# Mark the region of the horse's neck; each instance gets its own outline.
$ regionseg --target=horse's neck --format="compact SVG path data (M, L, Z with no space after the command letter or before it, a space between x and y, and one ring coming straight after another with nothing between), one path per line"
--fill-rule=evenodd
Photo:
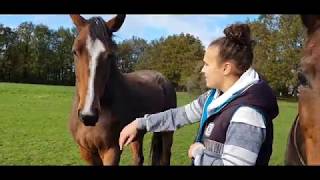
M131 89L127 83L126 80L125 76L123 74L119 73L117 77L113 77L113 78L107 86L108 90L106 91L105 92L105 98L103 100L105 104L104 108L116 117L116 119L120 120L121 122L126 124L126 123L131 121L135 118L136 114L134 113L137 113L131 110L133 109L132 104Z
M110 101L111 100L113 101L118 99L120 93L125 89L122 88L125 88L124 76L123 75L115 65L112 65L109 77L109 79L105 86L105 89L103 97Z
M114 109L114 108L118 109L121 107L114 107L112 106L126 105L126 101L130 101L130 95L131 89L127 82L125 75L118 70L117 67L113 67L113 69L110 73L110 77L106 85L105 84L105 89L103 97L103 100L109 108ZM124 106L121 108L123 109L126 107Z

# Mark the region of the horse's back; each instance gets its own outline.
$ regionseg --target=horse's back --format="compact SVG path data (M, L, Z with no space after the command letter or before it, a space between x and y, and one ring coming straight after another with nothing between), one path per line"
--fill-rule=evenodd
M154 91L158 93L153 97L156 98L163 98L165 101L165 106L163 110L176 107L177 105L176 100L177 102L175 89L171 82L161 73L157 71L151 70L139 70L141 71L136 71L131 73L127 73L126 76L129 80L132 87L137 86L144 91L144 93L152 92ZM147 89L143 89L144 86ZM160 95L159 91L161 91Z
M160 85L164 83L168 82L167 78L161 73L157 71L151 70L139 70L141 71L136 71L129 73L125 74L130 80L135 81L139 81L152 84L156 84Z

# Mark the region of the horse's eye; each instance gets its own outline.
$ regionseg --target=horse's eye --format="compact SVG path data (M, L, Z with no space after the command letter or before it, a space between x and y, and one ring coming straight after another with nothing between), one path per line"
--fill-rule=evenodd
M106 56L105 54L106 59L111 59L115 56L111 53L106 53Z
M78 56L77 51L73 49L72 52L72 53L74 56Z

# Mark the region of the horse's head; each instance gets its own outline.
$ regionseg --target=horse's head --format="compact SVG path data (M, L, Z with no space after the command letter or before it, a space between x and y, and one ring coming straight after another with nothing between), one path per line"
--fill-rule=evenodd
M305 87L300 89L299 102L299 106L300 126L302 131L305 147L305 155L307 164L315 164L319 165L320 163L320 113L319 109L320 105L320 15L302 15L301 18L303 23L307 30L307 39L304 47L303 56L301 60L301 66L303 74L305 75L309 85L309 87Z
M320 91L320 15L302 15L301 18L303 23L307 30L307 38L304 49L302 61L301 59L301 66L303 74L305 75L310 86Z
M106 22L100 17L94 17L88 20L85 19L79 15L71 15L71 18L78 31L78 36L75 38L72 50L76 69L76 79L77 95L79 99L78 110L79 119L86 125L94 126L98 120L101 109L100 104L100 100L103 95L105 87L110 75L110 66L114 58L114 43L112 39L112 33L118 31L125 19L125 15L118 15L112 19Z

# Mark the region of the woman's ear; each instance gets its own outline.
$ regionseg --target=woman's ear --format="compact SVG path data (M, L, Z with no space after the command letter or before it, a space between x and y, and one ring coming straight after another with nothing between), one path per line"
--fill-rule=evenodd
M223 63L223 69L224 75L228 75L232 72L233 66L232 68L232 63L228 61L227 61Z
M241 75L242 73L241 72L237 67L237 66L233 60L227 60L224 64L224 75L234 74L242 76Z

